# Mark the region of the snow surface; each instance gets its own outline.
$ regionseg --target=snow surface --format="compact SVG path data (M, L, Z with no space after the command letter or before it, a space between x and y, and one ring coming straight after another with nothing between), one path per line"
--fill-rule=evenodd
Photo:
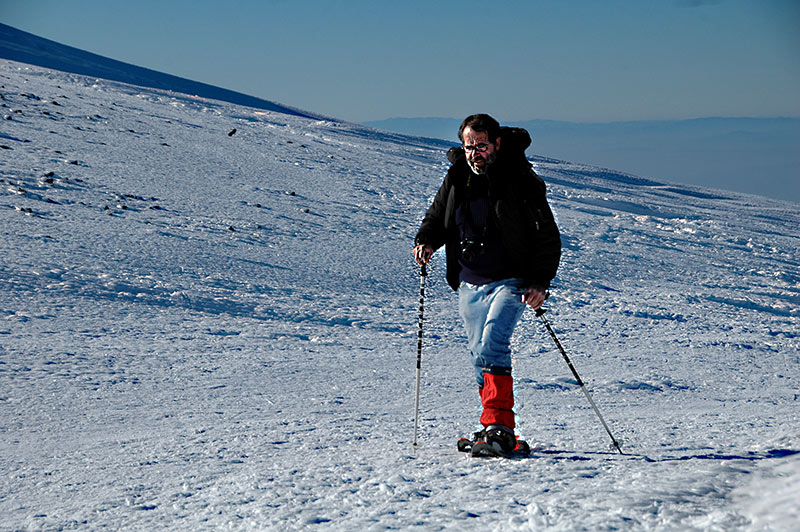
M513 340L520 432L538 449L531 458L517 461L469 459L455 450L455 439L476 429L479 408L454 297L445 284L441 252L433 260L425 304L420 449L412 449L419 278L410 251L415 230L447 167L446 146L341 122L311 119L0 60L0 224L0 530L726 530L793 530L800 521L799 353L800 285L800 215L795 204L722 191L676 186L603 169L540 158L533 161L546 182L564 234L565 255L549 306L549 319L627 455L617 453L538 319L526 313Z

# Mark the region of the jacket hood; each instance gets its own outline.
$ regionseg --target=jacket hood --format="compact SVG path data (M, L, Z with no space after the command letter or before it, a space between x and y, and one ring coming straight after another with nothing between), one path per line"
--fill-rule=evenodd
M522 155L523 159L525 158L525 151L532 143L530 135L527 130L523 128L502 126L500 129L501 147L502 152L515 156ZM454 165L459 159L464 158L465 154L463 147L459 146L450 148L447 153L448 160Z

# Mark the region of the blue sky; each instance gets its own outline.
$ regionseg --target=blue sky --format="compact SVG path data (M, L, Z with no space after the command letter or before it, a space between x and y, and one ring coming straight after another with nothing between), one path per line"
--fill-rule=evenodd
M399 1L293 0L234 1L0 0L0 21L39 36L127 62L347 120L364 121L391 117L462 116L478 111L492 113L502 121L545 119L598 122L620 120L675 119L715 116L800 117L800 2L793 0L663 0Z

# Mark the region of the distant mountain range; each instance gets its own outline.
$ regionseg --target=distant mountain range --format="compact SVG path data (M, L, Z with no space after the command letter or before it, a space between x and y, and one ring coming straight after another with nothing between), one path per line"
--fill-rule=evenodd
M506 123L528 129L534 139L528 154L597 165L655 179L732 190L800 202L800 118L702 118L693 120L580 123L543 120L532 120ZM394 118L363 123L375 128L411 135L443 139L458 143L456 132L462 119L427 117L423 118Z

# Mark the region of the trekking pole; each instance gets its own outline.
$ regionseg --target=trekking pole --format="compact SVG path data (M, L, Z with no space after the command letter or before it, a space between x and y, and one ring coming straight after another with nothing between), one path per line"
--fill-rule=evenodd
M420 271L420 287L419 310L419 323L417 349L416 374L416 383L415 406L414 424L413 447L418 447L417 439L419 416L419 405L420 393L421 371L422 345L423 339L423 320L425 281L427 274L426 264L422 264Z
M544 316L546 310L540 308L536 310L536 315L541 319L571 371L584 394L595 412L619 453L624 454L619 444L612 434L608 426L600 412L570 360L547 319Z

